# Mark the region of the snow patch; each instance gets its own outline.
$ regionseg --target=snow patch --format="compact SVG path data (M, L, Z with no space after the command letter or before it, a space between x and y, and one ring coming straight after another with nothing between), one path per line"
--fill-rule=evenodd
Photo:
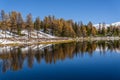
M105 28L110 27L110 25L115 26L120 26L120 22L114 22L116 23L106 24L105 23ZM102 27L104 25L100 24L94 24L93 26L97 28L98 29L100 25Z

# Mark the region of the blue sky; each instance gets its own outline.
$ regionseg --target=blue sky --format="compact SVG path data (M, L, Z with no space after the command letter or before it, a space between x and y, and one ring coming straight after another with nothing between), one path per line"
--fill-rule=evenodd
M53 15L54 15L58 18L63 18L67 20L68 19L73 19L75 21L83 21L85 23L89 23L87 22L92 21L94 23L104 22L109 23L120 21L120 0L0 0L0 10L3 9L7 12L14 11L18 11L22 13L24 18L28 13L31 13L33 16L33 18L40 16L40 17L42 20L44 16Z

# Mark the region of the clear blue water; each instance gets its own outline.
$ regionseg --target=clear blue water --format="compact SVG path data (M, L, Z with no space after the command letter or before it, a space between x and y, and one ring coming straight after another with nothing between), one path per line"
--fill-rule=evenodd
M51 45L42 49L38 49L40 48L38 47L35 49L29 46L27 50L22 51L23 47L12 48L5 53L5 50L1 51L0 56L0 71L1 69L0 76L0 80L120 80L120 50L119 41L113 42L111 45L111 42L109 43L102 41L104 42L87 42L75 43L59 44L55 45Z

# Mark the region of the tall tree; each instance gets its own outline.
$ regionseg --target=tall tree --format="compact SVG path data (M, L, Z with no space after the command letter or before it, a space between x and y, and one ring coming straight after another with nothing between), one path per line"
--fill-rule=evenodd
M10 32L15 34L17 29L17 12L16 11L12 11L10 14L10 27L11 31ZM14 35L13 36L14 38Z
M5 26L5 11L3 10L1 10L1 28L4 32L5 28L4 30Z
M106 34L105 23L103 23L102 26L102 35L105 36Z
M101 23L99 23L98 34L99 36L102 32L102 30Z
M24 23L21 13L18 13L17 16L17 34L20 35L21 35L21 31L23 27L23 23Z
M47 17L45 17L43 23L44 21L44 25L43 30L45 33L49 33L47 32L49 25L50 27L49 22L49 18Z
M33 26L32 15L30 14L27 15L26 24L26 28L28 32L28 38L31 38L31 31L33 30Z
M92 27L91 31L92 29L91 33L93 37L94 36L97 34L97 31L95 27Z
M89 22L87 26L87 35L89 36L93 34L92 31L93 27L92 29L93 25L92 22Z
M83 25L81 28L82 36L85 37L87 36L87 31L85 26Z
M1 10L1 21L4 21L5 19L5 11L3 10Z
M80 29L80 33L82 37L86 37L87 36L87 32L86 25L85 25L81 22L79 23Z
M39 26L41 26L41 22L39 17L37 17L34 23L34 27L37 32L37 39L39 37L38 34L39 32L41 27Z
M1 10L1 22L2 20L1 24L1 28L5 33L5 37L3 38L6 38L6 33L8 22L9 16L6 14L5 14L4 10Z

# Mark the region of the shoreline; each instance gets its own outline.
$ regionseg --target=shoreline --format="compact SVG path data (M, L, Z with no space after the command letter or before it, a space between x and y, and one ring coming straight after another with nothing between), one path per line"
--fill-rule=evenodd
M120 37L86 37L84 38L75 38L76 41L95 41L98 40L96 41L105 40L120 40Z
M13 46L22 45L27 45L42 44L57 44L62 43L77 42L90 41L94 41L107 40L105 41L114 40L120 40L120 37L86 37L82 38L84 37L74 38L66 38L62 37L64 38L60 37L62 38L42 38L38 39L34 38L28 39L18 39L14 38L16 39L12 38L0 39L1 43L0 41L0 46L5 46L9 45Z
M65 38L61 39L56 38L50 39L45 39L47 38L44 39L45 38L39 39L39 42L38 39L32 39L28 40L26 39L22 41L14 40L10 41L12 40L4 39L3 40L2 38L3 42L0 42L0 46L17 46L28 45L32 45L45 44L53 44L66 43L73 42L76 40L72 39L65 39L67 38L63 39ZM0 40L1 41L1 38Z

